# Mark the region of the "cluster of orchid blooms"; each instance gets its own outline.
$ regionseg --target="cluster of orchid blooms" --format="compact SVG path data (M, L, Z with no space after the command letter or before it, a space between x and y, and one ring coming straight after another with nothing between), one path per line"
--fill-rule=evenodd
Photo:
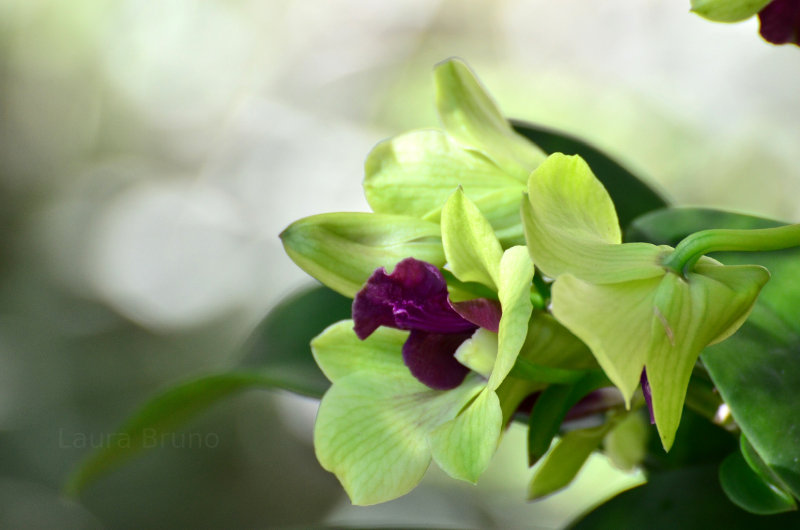
M373 213L332 213L300 219L281 234L287 254L302 268L330 288L354 299L352 319L333 324L311 342L315 361L333 384L321 401L315 428L314 445L320 464L338 477L355 505L384 502L407 493L420 481L432 459L453 478L475 482L487 467L506 426L520 408L555 384L591 379L577 399L616 388L598 426L584 429L594 440L586 456L629 418L641 418L645 402L665 450L671 447L679 424L690 378L702 349L733 334L747 317L770 274L762 266L725 266L703 254L719 248L713 237L699 233L674 248L643 243L623 243L613 201L582 158L555 153L549 156L515 132L469 69L459 60L448 60L435 68L437 108L445 130L418 130L379 143L367 158L364 188ZM549 493L532 487L532 496Z

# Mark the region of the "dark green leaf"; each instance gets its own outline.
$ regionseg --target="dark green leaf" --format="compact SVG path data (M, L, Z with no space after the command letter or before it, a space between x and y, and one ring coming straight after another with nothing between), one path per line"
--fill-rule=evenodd
M796 510L796 505L791 496L764 481L748 464L743 457L740 451L731 454L725 459L720 467L719 475L722 488L730 499L740 507L752 513L764 515L779 513Z
M538 397L529 416L528 446L529 464L533 465L548 451L552 442L569 410L590 392L608 384L608 380L602 372L589 372L576 382L568 385L552 385L545 389Z
M583 141L566 134L525 122L514 121L513 125L516 131L530 140L548 154L558 152L570 155L579 154L589 165L594 173L608 191L615 205L620 222L623 227L637 217L647 212L668 206L663 198L640 179L617 162L596 148Z
M800 261L800 249L759 253L722 253L713 257L727 264L761 264L769 269L772 277L762 291L751 316L738 332L726 341L706 349L701 357L721 395L730 408L732 415L756 451L795 496L800 495L800 426L797 421L798 413L797 391L800 386ZM674 244L691 232L713 228L763 228L783 224L775 221L723 212L695 209L673 209L654 212L636 220L629 232L631 238L661 244Z
M313 397L321 397L330 384L317 366L311 354L310 341L332 323L350 318L352 301L328 288L321 286L306 289L287 298L275 307L255 330L246 346L247 355L243 362L246 367L259 370L267 369L284 381L284 388Z
M109 437L109 441L89 456L70 477L65 487L65 492L71 495L76 495L87 485L118 466L144 449L157 446L160 439L195 415L205 410L215 403L237 392L252 388L287 388L291 390L298 390L286 385L285 380L268 373L241 372L211 375L186 382L163 392L150 400L131 416L128 421Z
M730 502L719 485L718 466L714 464L702 466L681 468L653 474L648 477L648 483L623 493L596 509L572 527L579 530L597 529L634 529L645 528L649 530L700 529L749 530L755 529L800 529L800 513L795 512L765 517L748 513Z

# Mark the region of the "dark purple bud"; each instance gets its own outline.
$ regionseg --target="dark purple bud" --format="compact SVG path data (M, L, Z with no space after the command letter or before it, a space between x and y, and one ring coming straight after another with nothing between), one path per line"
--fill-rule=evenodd
M499 324L502 313L500 304L496 301L483 298L459 302L451 302L452 308L462 317L475 325L486 329L497 334L499 328Z
M766 40L774 44L782 44L793 43L800 46L800 0L775 0L770 3L759 13L760 27L760 34Z
M646 369L643 369L640 380L643 393L645 401L648 407L650 418L650 423L655 424L652 402L651 389L647 377L646 373Z
M459 315L449 304L446 282L438 268L431 264L412 258L407 258L397 264L392 274L387 274L384 268L377 269L368 280L363 289L357 293L353 303L353 311L354 329L358 337L363 340L373 333L380 325L403 330L414 330L441 334L472 332L477 327Z
M413 329L403 347L403 358L411 373L421 382L431 388L438 390L448 390L456 387L463 381L469 370L458 362L454 356L456 349L471 336L472 332L444 334L430 333Z

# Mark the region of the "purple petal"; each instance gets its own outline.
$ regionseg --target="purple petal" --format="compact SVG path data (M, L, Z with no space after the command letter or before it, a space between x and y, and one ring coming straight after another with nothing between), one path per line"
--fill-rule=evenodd
M498 332L500 319L502 313L500 304L496 301L483 298L459 302L449 302L453 309L462 317L475 325L496 333Z
M416 330L437 333L460 333L474 330L475 326L460 316L449 304L446 282L438 268L431 264L412 258L407 258L397 264L392 274L387 274L384 268L377 269L368 280L365 286L355 297L353 307L354 330L359 338L364 339L374 332L380 325L405 330Z
M651 390L648 379L646 373L646 369L643 369L641 376L641 383L642 389L646 403L648 407L650 418L650 423L655 424L652 402Z
M429 333L413 329L403 347L403 359L410 371L420 382L436 390L447 390L457 387L464 379L469 370L455 359L454 354L457 348L472 335L473 332L444 334Z
M783 44L790 43L799 44L800 28L800 0L774 0L759 12L760 28L760 33L763 38L769 42L776 44Z

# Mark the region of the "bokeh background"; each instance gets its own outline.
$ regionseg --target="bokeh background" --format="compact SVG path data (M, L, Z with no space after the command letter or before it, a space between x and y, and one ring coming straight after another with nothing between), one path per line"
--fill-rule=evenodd
M513 429L479 488L451 482L434 469L415 493L389 504L360 510L350 506L334 478L317 465L310 440L316 403L280 393L248 392L216 406L181 432L204 437L200 448L178 440L163 444L90 488L77 500L64 499L58 492L70 469L152 393L186 378L236 365L252 330L274 304L310 280L284 256L277 234L296 218L321 212L368 210L360 189L363 159L376 141L405 130L436 125L432 91L432 65L449 56L461 56L474 68L508 115L568 131L611 153L677 204L730 208L797 222L800 218L800 49L772 46L758 38L756 20L734 25L712 24L689 13L686 1L404 0L373 2L362 0L0 0L0 519L1 528L223 528L328 525L414 525L466 527L560 527L614 489L632 485L641 477L612 474L597 460L572 491L533 505L524 501L527 471L521 431Z

